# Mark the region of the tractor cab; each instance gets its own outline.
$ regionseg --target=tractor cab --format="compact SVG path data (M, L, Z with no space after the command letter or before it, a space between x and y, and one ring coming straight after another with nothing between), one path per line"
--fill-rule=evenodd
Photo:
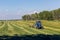
M43 27L41 23L41 21L36 21L35 26L37 29L42 29Z

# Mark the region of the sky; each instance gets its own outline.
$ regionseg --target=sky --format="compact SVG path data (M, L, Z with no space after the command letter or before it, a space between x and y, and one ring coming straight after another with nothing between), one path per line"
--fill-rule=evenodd
M35 12L40 12L44 10L52 10L60 8L60 0L0 0L0 20L4 20L17 19L21 19L23 15L27 14L31 14Z

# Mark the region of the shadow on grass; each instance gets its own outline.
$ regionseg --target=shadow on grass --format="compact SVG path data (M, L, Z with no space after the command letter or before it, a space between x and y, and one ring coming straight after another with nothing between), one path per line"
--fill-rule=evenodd
M26 35L20 36L16 35L14 36L0 36L0 40L60 40L60 35L46 35L42 34L38 34L36 35Z

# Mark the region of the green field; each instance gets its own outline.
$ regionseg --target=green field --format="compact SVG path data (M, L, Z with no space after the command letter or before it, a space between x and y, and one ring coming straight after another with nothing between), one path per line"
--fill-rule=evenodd
M49 21L44 20L40 21L42 22L44 29L38 29L31 27L29 27L35 23L35 21L0 21L0 36L5 35L14 36L14 34L22 35L26 35L39 34L47 34L45 35L50 34L48 35L60 34L60 21Z

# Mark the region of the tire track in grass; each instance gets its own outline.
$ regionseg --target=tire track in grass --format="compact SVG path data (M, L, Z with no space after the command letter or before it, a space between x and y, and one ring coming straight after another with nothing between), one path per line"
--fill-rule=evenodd
M36 29L38 30L37 31L42 33L42 31L45 35L45 33L48 34L51 32L46 32L44 31L49 31L51 30L47 30L43 29L44 30L40 29ZM35 28L32 29L36 30ZM29 26L29 25L28 24L28 26Z
M59 25L57 28L57 26L45 25L43 26L48 26L54 28L60 29Z
M7 34L8 30L8 27L6 23L5 22L4 28L3 26L0 30L1 35L9 35Z
M29 31L22 26L21 26L15 25L15 22L14 25L17 26L19 27L17 28L20 28L24 30L24 31L29 33L30 34L36 34L34 33L30 31Z
M29 31L24 28L22 27L24 26L20 26L13 24L14 25L19 28L28 33L29 34L34 34L34 33Z
M9 24L13 27L15 34L20 34L21 36L23 31L15 26L16 25Z
M14 27L15 31L19 33L21 34L19 35L23 35L26 34L24 35L28 34L27 35L31 33L27 33L24 29L16 27L18 26L11 24L9 24L13 26L11 27Z
M53 33L54 35L55 33L60 34L60 30L59 32L58 29L55 29L55 32L53 29L55 28L51 29L46 28L46 31L49 31ZM56 32L56 30L57 30L57 31Z
M23 28L29 31L29 32L33 32L35 34L39 33L38 31L34 31L34 29L32 29L27 26L21 26ZM18 26L20 27L20 25L17 25ZM15 24L16 25L16 24ZM41 33L41 32L40 33Z
M0 29L0 36L4 35L3 34L3 31L1 30L5 27L5 23Z
M42 33L43 32L43 34L56 34L56 31L54 31L46 28L47 29L39 30L37 29L37 32ZM33 29L36 32L36 29L35 28ZM31 31L32 29L29 28L28 30L30 29ZM38 31L41 31L41 32ZM24 27L25 27L26 25ZM25 23L26 24L26 23ZM17 25L18 25L18 24Z
M0 26L0 29L5 26L5 22L1 25L3 26Z
M4 23L1 27L0 25L0 37L3 33L1 29L3 29L5 25L5 21Z
M37 34L45 34L45 32L42 31L34 28L28 27L30 26L24 25L24 27L27 29L28 28L28 30L31 30L33 32L37 33ZM17 24L18 25L18 24ZM33 31L32 30L33 30ZM47 33L46 33L47 34Z
M45 34L51 34L53 31L46 29L40 30L42 29L38 30L40 29L37 29L38 33L39 31L44 33ZM35 29L34 29L35 31L37 30Z
M4 23L1 27L0 25L0 36L4 35L3 34L3 31L2 30L5 26L5 21Z
M49 34L60 34L59 32L52 30L54 29L44 28L45 29L40 31L43 31Z
M30 28L33 30L39 32L39 34L52 34L53 32L53 31L46 29L40 29Z
M15 23L13 24L20 27L18 28L22 28L30 33L35 34L36 34L36 31L33 30L27 27L26 29L24 26L21 26L15 24ZM38 33L38 32L37 31L37 33Z
M45 25L43 26L48 26L54 28L60 29L60 24L59 26L60 23L59 23L55 21L56 22L52 21L51 22L47 21L49 22L44 23L46 22L42 23Z
M44 26L45 28L49 29L58 33L60 33L60 29L53 28Z
M4 21L0 21L0 25L1 27L4 23Z
M34 28L31 29L33 30L43 34L51 34L56 33L48 29L39 30Z
M30 27L26 25L27 26L24 25L23 27L26 29L36 33L39 34L46 34L44 33L49 34L45 32L38 29L32 28L30 28ZM17 23L16 25L18 25ZM42 30L43 30L43 29L42 28ZM33 30L34 31L32 31L32 30Z
M7 25L8 23L8 32L10 36L13 36L15 33L16 35L16 33L14 29L9 23L8 21Z

